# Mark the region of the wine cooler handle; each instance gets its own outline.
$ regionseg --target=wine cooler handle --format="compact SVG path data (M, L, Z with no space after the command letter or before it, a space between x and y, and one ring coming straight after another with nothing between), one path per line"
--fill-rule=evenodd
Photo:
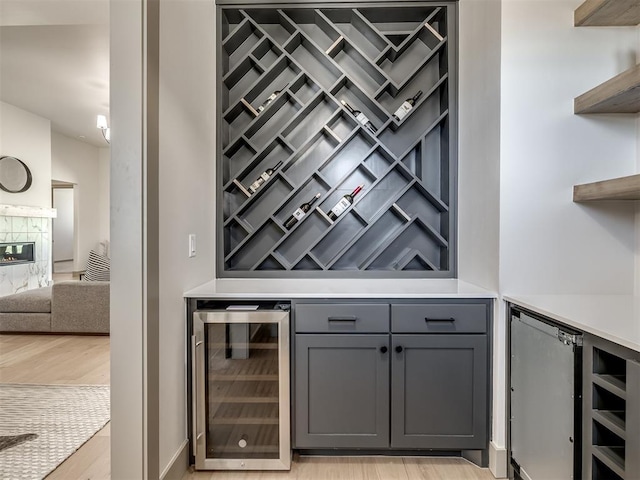
M401 353L403 351L403 347L399 345L397 346L396 346L395 350L397 353Z
M441 322L439 323L448 322L455 322L455 318L452 317L448 318L433 318L425 317L425 322Z
M385 352L386 354L388 350L387 346L381 346L380 348L380 352L384 354Z
M192 452L195 458L197 451L197 439L202 436L197 434L197 406L198 384L199 379L197 374L198 372L198 361L196 349L203 344L203 340L197 342L196 335L191 335L191 348L192 386L192 434L194 439L192 447Z
M358 317L354 316L330 316L332 317L328 317L328 321L331 322L356 322Z
M196 351L196 336L192 334L191 339L191 376L192 386L191 397L192 403L191 407L192 419L192 453L195 458L196 452L196 446L197 444L196 439L197 423L196 412L197 406L196 402L197 392L197 380L198 382L196 371L197 366Z

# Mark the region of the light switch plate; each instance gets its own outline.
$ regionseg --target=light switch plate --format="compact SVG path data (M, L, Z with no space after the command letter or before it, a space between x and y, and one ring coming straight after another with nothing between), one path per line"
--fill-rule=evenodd
M189 249L188 256L189 258L197 256L196 255L196 235L194 234L189 234L188 238L189 242Z

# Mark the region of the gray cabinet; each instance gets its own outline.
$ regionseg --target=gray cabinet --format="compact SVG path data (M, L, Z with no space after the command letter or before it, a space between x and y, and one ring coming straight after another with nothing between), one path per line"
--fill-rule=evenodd
M392 384L391 447L396 448L426 448L485 449L487 442L487 340L485 335L394 335L392 337Z
M296 360L296 380L295 384L296 402L295 414L296 444L297 448L382 448L388 446L389 428L389 396L388 392L389 376L388 350L388 335L375 334L365 335L320 335L299 334L295 338Z
M488 345L487 332L489 300L459 303L391 304L379 302L373 304L349 303L301 303L294 306L295 341L294 360L294 447L304 449L408 449L485 450L488 444Z

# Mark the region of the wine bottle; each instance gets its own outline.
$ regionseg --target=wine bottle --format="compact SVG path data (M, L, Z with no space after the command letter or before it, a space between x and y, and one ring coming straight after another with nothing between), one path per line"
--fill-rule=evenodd
M259 189L261 185L265 183L282 164L284 162L279 161L276 165L272 167L265 170L249 187L250 193L255 193Z
M349 194L344 195L338 202L327 214L330 219L333 220L337 219L353 202L356 195L363 189L364 185L359 185Z
M375 134L377 131L377 129L366 116L361 111L353 109L346 101L342 100L340 101L345 107L356 119L360 123L364 126L370 131Z
M302 204L299 208L295 210L291 216L285 221L284 226L287 230L291 229L296 223L302 219L311 208L314 203L320 198L321 194L317 193L311 200L307 202Z
M277 97L288 85L288 82L282 89L274 91L265 101L265 102L257 108L258 112L262 112L270 103L274 101Z
M397 121L401 121L409 112L413 107L418 99L423 93L420 89L413 97L408 99L404 101L400 107L396 110L393 116Z

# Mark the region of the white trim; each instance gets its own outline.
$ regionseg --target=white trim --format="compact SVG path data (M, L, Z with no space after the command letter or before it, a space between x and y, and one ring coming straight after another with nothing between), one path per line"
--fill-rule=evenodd
M29 206L10 205L0 204L0 215L3 216L26 217L32 217L55 218L57 217L57 210L54 208L49 208Z
M506 448L497 446L492 442L490 442L489 449L489 469L495 478L507 478L507 452Z
M166 468L163 471L160 476L160 480L178 480L182 479L185 473L189 468L188 444L189 444L188 440L184 440L178 451L174 454Z

